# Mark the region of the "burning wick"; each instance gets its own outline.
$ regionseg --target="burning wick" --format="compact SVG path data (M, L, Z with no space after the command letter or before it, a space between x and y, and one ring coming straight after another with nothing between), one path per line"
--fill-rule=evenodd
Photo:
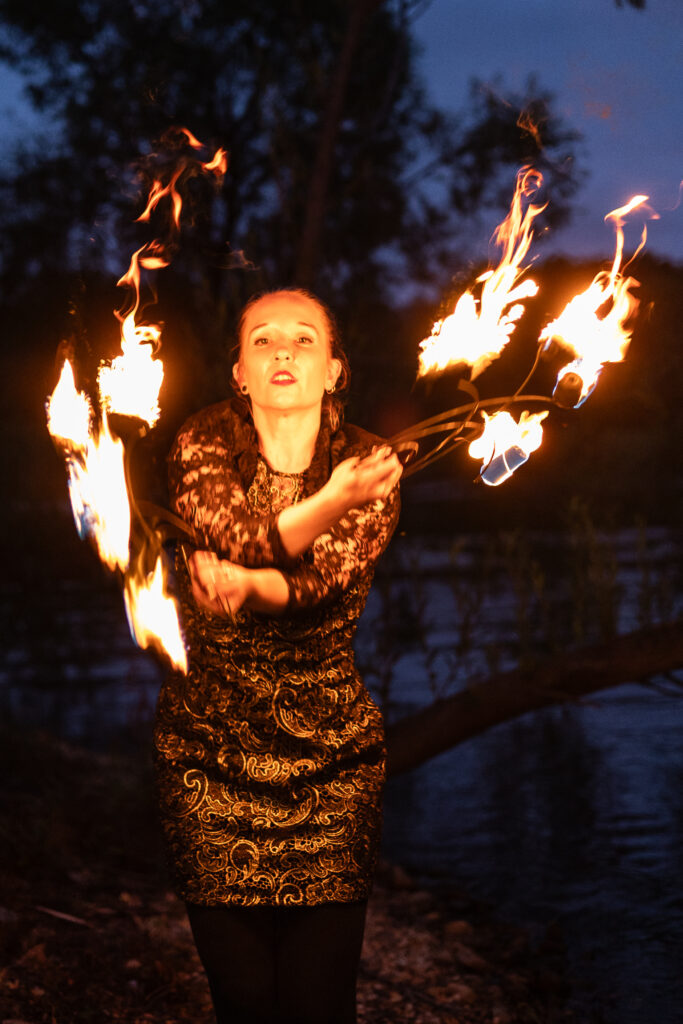
M538 339L545 343L544 350L554 343L566 349L575 358L559 372L553 396L559 405L568 408L579 407L593 391L602 369L607 362L618 362L623 360L632 336L632 329L626 326L637 310L639 301L631 292L639 283L632 278L624 278L620 272L624 241L623 226L626 215L646 202L647 196L637 195L626 205L607 214L605 220L613 220L616 231L616 248L611 270L598 273L588 288L570 300L558 318L547 325ZM634 256L640 251L646 240L646 230L644 226L640 244Z
M72 367L69 361L65 359L58 383L47 403L48 430L53 437L61 439L64 444L74 450L85 450L90 436L90 425L92 417L92 409L90 401L85 393L77 391Z
M94 541L101 559L111 571L117 568L125 573L129 563L130 509L126 492L123 443L111 435L105 413L98 431L92 428L92 406L86 394L76 390L71 363L65 360L58 384L47 403L48 431L64 450L68 476L69 498L80 539L89 537Z
M523 411L518 422L507 411L500 411L489 417L483 410L484 428L480 436L469 444L468 453L472 458L484 460L479 475L485 484L492 486L498 486L506 480L522 465L527 461L531 453L540 447L542 440L542 421L548 414L548 410L534 414Z
M529 203L524 211L524 201L536 192L542 183L542 175L532 168L524 167L518 172L515 190L509 213L494 233L494 242L503 247L503 256L497 268L483 273L476 281L482 285L480 300L476 300L472 291L466 291L458 300L452 314L434 324L431 336L420 343L418 376L441 371L449 367L464 363L471 367L471 380L479 375L504 350L524 310L521 300L535 295L539 287L530 279L517 284L524 271L523 261L527 254L533 237L532 226L534 220L546 207Z

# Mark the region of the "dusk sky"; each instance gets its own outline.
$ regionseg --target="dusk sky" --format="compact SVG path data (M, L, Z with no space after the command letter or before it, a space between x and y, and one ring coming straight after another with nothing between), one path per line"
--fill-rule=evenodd
M535 74L541 87L555 94L557 112L584 136L578 153L588 176L576 199L572 223L543 245L543 252L558 251L573 256L608 256L613 246L613 230L602 222L605 214L638 193L646 193L661 219L649 222L648 251L683 262L683 207L679 204L679 183L683 176L683 0L648 0L645 11L617 7L612 0L434 0L415 21L414 30L424 49L419 67L433 99L444 109L462 111L466 106L470 81L474 76L493 84L498 76L503 91L522 91L529 74ZM34 130L37 123L21 101L18 77L0 69L0 107L5 139L21 137ZM484 252L495 224L483 218L470 242ZM632 220L626 243L636 245L643 220Z
M572 256L603 256L613 248L613 229L603 223L604 215L638 193L647 195L661 219L648 222L648 251L683 262L683 205L677 207L683 170L683 0L646 0L645 11L619 7L611 0L434 0L415 23L415 31L424 48L420 69L433 97L442 109L462 110L467 100L469 83L473 76L491 83L499 75L503 90L522 91L529 74L535 74L541 87L555 94L557 112L584 137L578 153L589 175L576 199L572 223L543 245L543 251L560 251ZM626 242L637 244L643 221L633 218ZM482 224L481 244L484 252L492 224Z

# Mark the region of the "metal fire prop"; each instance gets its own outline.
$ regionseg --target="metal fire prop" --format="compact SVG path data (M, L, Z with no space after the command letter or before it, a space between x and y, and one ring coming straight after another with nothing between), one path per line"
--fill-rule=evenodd
M169 199L173 216L167 241L156 238L133 253L128 270L117 284L132 290L132 304L115 313L121 324L121 354L109 363L101 363L97 374L98 403L96 408L85 393L76 389L72 364L65 360L58 385L47 403L48 429L66 461L72 510L80 537L92 539L104 565L121 575L126 613L133 638L140 647L153 647L166 656L175 668L187 672L187 657L182 639L176 605L167 588L168 569L162 545L166 535L179 527L170 514L155 523L135 500L130 481L130 454L132 444L156 424L160 414L158 398L163 378L163 365L158 356L161 340L161 327L139 321L141 302L141 270L156 270L169 265L171 248L180 229L182 207L181 182L196 174L208 174L221 181L227 166L227 154L221 148L205 163L196 154L205 148L188 130L179 129L184 148L192 153L176 160L168 181L155 180L139 222L149 222L152 213L163 199Z
M539 171L525 167L519 172L510 211L493 236L503 253L499 265L479 277L474 288L460 296L451 315L437 322L420 347L418 377L460 366L469 367L469 376L457 384L472 400L401 431L388 442L407 464L405 476L413 474L467 441L471 458L481 461L480 477L487 485L499 485L525 463L542 442L542 422L552 406L577 407L592 393L604 363L622 360L631 338L629 323L639 303L631 291L638 283L622 275L624 217L648 198L636 195L627 205L607 215L616 228L617 242L611 270L597 275L587 290L572 299L561 314L541 331L534 365L514 394L503 398L480 400L472 381L503 352L524 310L523 300L538 293L536 282L522 277L533 236L533 221L545 207L532 202L542 180ZM147 222L162 200L168 199L172 214L169 240L154 239L136 251L118 284L133 292L129 308L115 313L121 324L121 355L100 366L97 378L98 403L76 387L72 365L65 360L57 386L47 403L48 429L66 461L72 510L79 535L93 540L103 564L121 577L126 612L133 638L140 647L154 647L178 669L187 672L187 657L181 634L176 604L167 587L168 571L162 542L169 537L193 538L192 529L168 511L135 499L130 482L130 446L156 424L160 414L158 398L163 376L160 326L139 320L141 272L168 267L181 220L184 179L202 173L221 181L227 166L227 153L220 148L206 163L198 157L204 147L187 129L177 129L184 151L164 180L155 180L140 221ZM552 396L523 394L542 353L551 345L567 352L568 362L560 371ZM441 435L441 440L418 458L421 441ZM535 413L524 407L517 420L510 411L524 405L538 408Z
M616 228L616 248L611 270L598 273L589 287L570 301L558 318L546 325L539 337L536 357L527 376L511 396L481 400L472 381L503 352L524 310L523 300L537 294L538 288L532 279L519 280L527 269L524 264L533 237L532 222L545 207L530 202L543 181L540 174L528 166L519 171L510 211L493 236L504 252L498 266L478 277L476 284L481 286L478 299L470 289L458 298L453 313L434 324L431 335L420 343L419 378L455 367L469 368L469 378L459 379L457 387L469 394L473 401L438 414L394 435L389 442L406 463L405 476L413 474L467 441L469 456L481 460L480 479L493 487L508 479L542 443L542 422L554 405L567 409L579 407L593 391L605 363L623 360L632 335L632 320L639 302L632 292L639 282L622 274L625 216L648 200L648 196L635 196L626 205L606 215ZM552 396L522 394L536 369L541 355L552 346L567 353L570 360L560 369ZM443 434L431 449L419 456L420 441ZM525 407L516 420L510 410L521 406L546 407L534 412ZM645 227L634 257L646 242Z

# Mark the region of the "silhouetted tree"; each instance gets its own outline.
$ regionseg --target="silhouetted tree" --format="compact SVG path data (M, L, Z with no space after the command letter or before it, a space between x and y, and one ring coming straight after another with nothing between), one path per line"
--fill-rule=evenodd
M227 145L232 159L225 189L213 204L201 237L240 248L258 265L259 283L295 281L313 286L342 304L359 295L379 295L391 280L438 281L452 261L461 217L483 198L508 203L514 169L543 150L556 216L565 211L577 178L566 162L575 138L552 113L549 97L538 92L506 101L487 92L474 106L475 116L464 124L432 107L416 75L409 18L422 5L401 0L338 0L223 4L220 0L106 3L102 0L65 0L47 10L42 3L1 0L0 17L7 30L0 56L28 76L30 96L37 109L53 118L55 128L46 146L24 150L15 172L3 180L2 267L6 282L17 287L29 269L107 265L113 239L128 241L124 224L131 221L132 165L170 124L186 124L202 139ZM213 304L218 310L237 284L216 273L211 280ZM517 125L520 101L538 124L533 134ZM493 187L502 168L509 168L504 189Z

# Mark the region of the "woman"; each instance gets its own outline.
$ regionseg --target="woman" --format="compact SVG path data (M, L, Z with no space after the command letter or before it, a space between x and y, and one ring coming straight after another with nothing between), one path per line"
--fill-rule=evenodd
M175 511L192 526L204 545L179 570L179 588L190 661L189 675L172 674L160 694L155 740L163 823L180 894L185 899L197 947L207 973L219 1024L345 1024L355 1021L355 987L367 901L378 848L384 771L382 718L357 675L351 643L377 561L397 524L400 465L395 455L362 429L339 425L340 396L348 382L348 367L329 310L307 292L291 290L265 294L247 306L240 321L239 358L232 371L240 396L194 415L180 431L170 456L170 488Z

